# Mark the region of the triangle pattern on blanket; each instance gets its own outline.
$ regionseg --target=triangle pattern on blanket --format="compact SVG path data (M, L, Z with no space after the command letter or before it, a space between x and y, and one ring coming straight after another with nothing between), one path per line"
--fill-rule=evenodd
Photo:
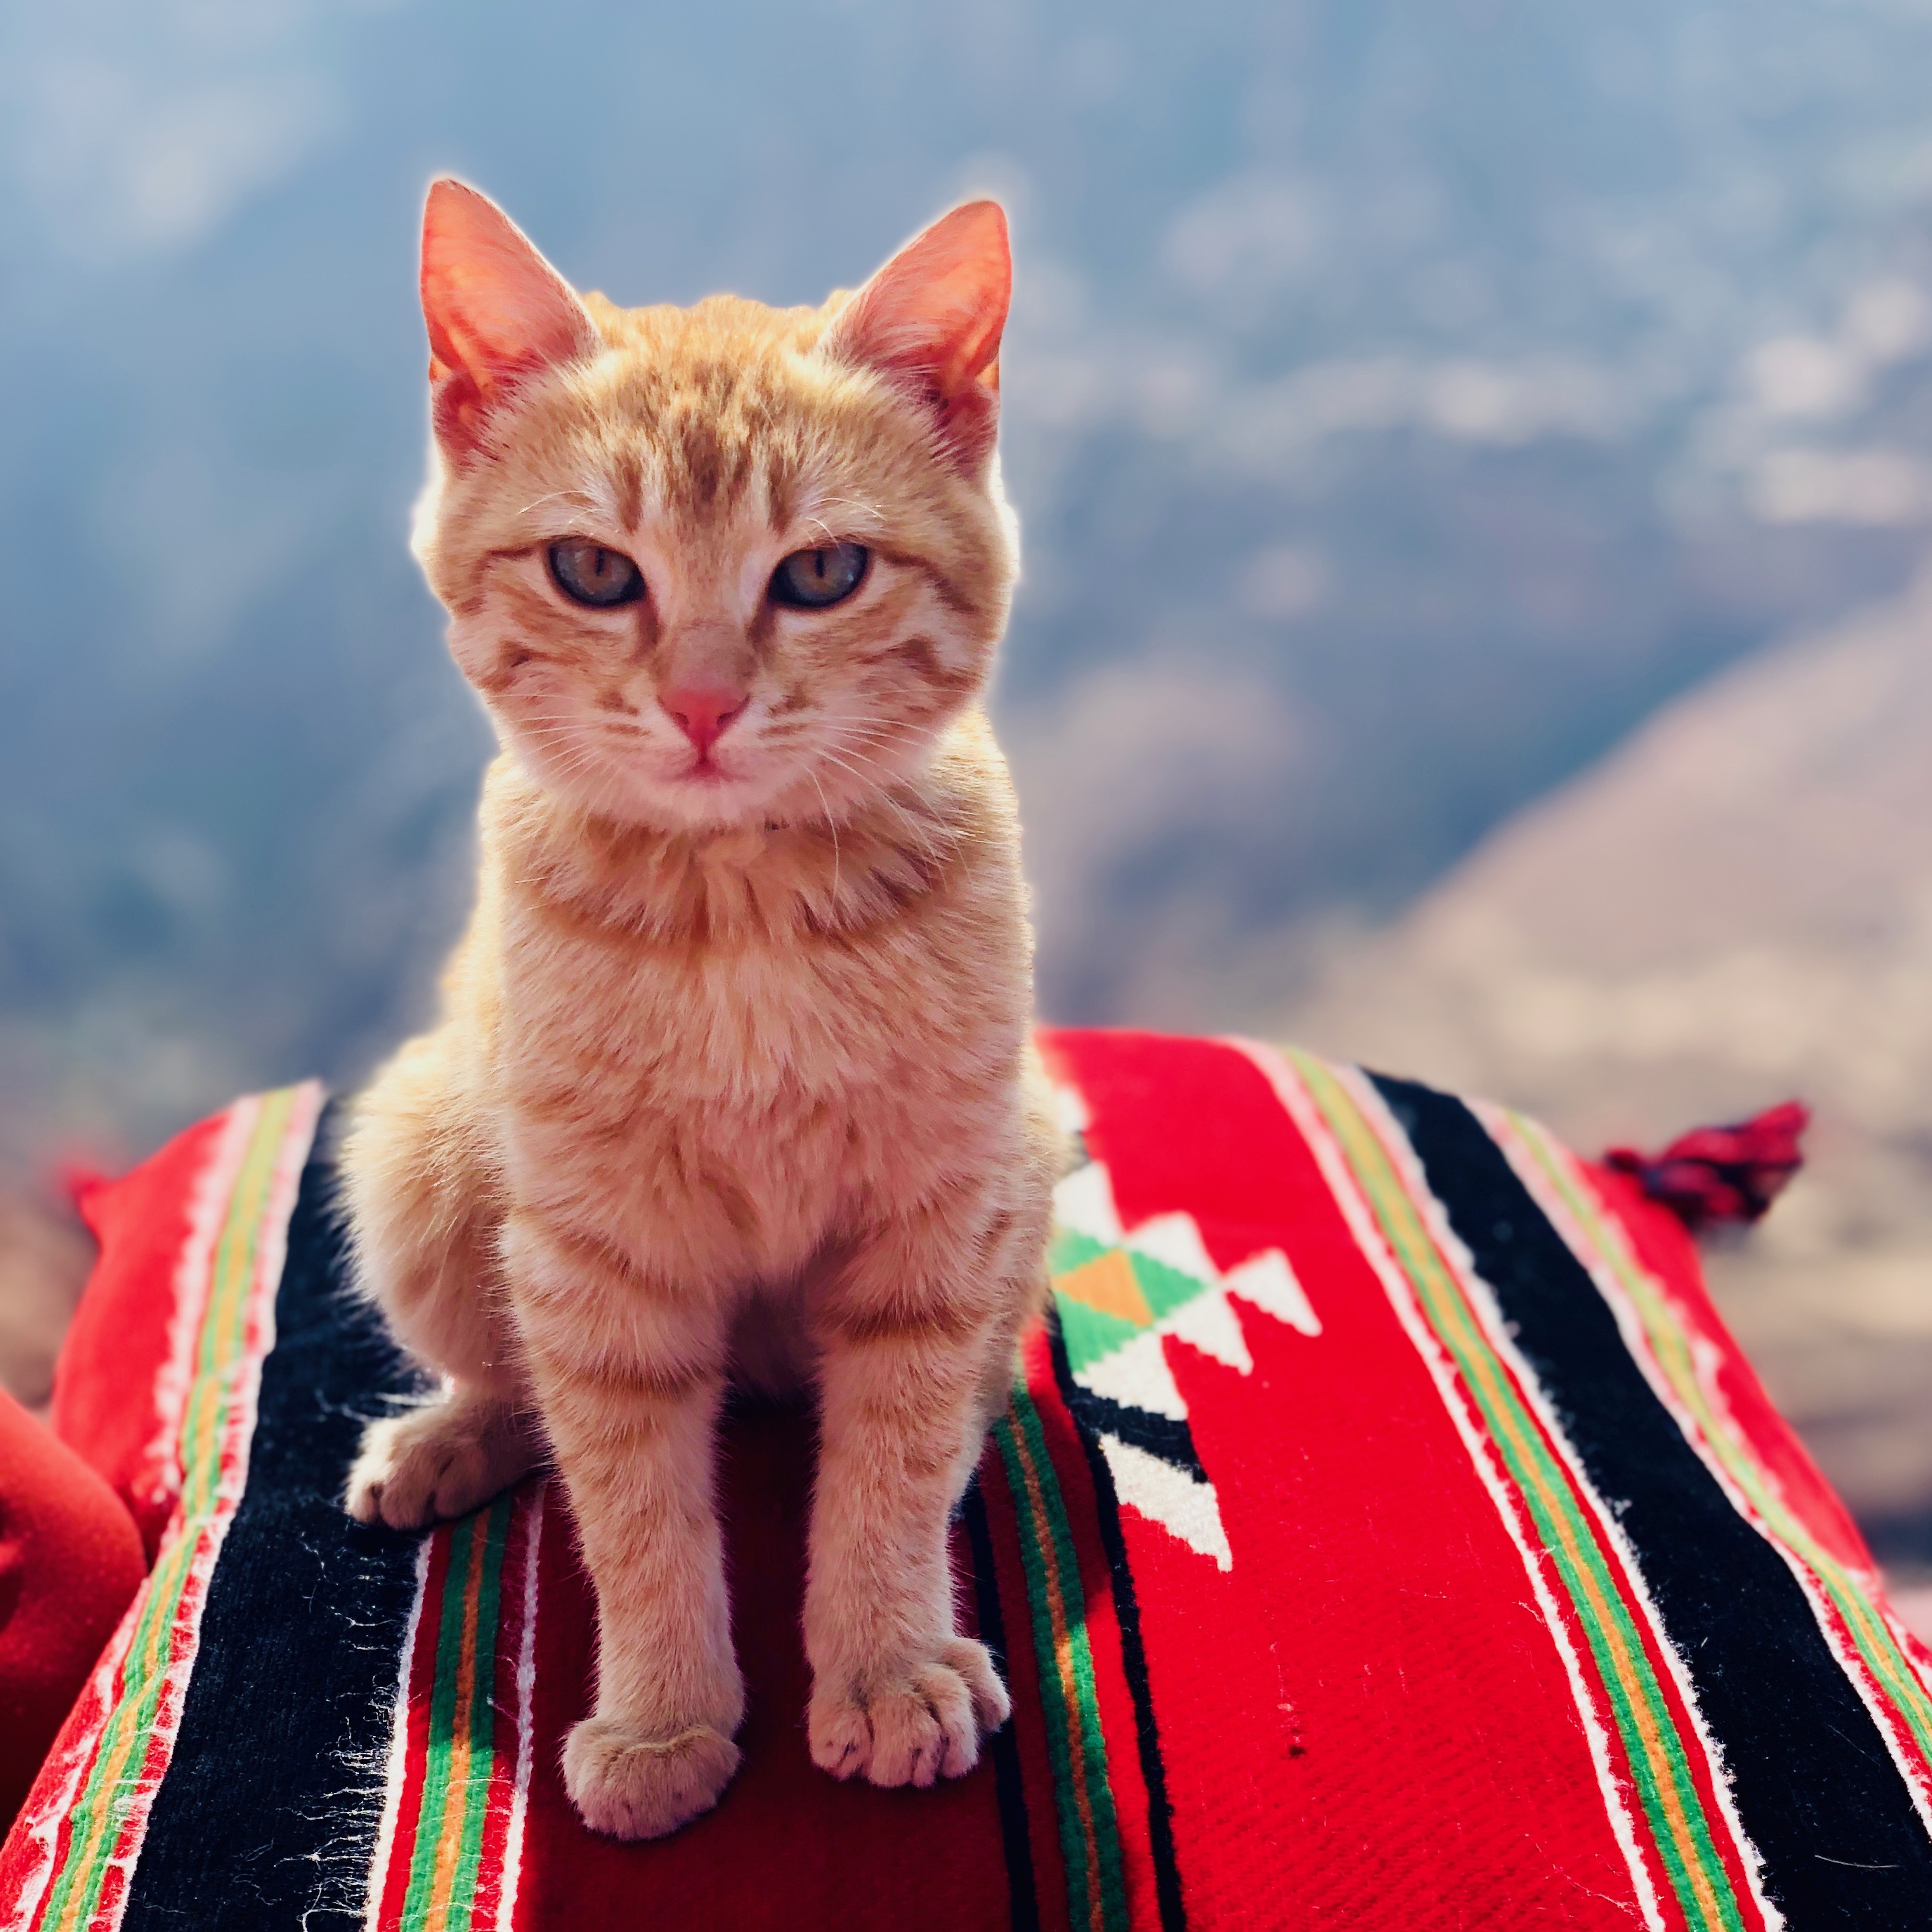
M1078 1158L1055 1190L1055 1226L1049 1257L1054 1305L1072 1384L1069 1402L1080 1426L1097 1442L1120 1501L1227 1571L1233 1562L1214 1484L1195 1447L1185 1402L1168 1362L1166 1337L1184 1342L1244 1376L1254 1367L1235 1300L1311 1337L1320 1335L1321 1324L1281 1249L1263 1250L1223 1274L1211 1259L1191 1215L1170 1211L1124 1228L1105 1164L1091 1157L1082 1135L1085 1111L1077 1095L1063 1088L1060 1094Z

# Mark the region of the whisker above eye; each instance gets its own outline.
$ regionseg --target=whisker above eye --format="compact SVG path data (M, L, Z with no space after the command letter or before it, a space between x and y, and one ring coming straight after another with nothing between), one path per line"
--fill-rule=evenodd
M871 520L876 524L883 523L884 520L876 504L867 500L850 497L822 499L824 508L828 510L847 509L857 512L860 516Z
M590 494L584 490L568 489L550 492L526 505L518 513L519 516L527 516L547 504L555 502L562 502L587 511L595 511L598 507L596 501Z

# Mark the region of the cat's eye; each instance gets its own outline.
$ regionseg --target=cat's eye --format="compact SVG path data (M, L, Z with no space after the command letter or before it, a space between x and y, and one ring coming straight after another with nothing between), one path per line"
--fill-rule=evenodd
M586 539L570 538L551 544L548 554L552 578L565 594L580 604L596 608L609 608L635 601L643 596L645 587L641 572L631 557Z
M864 546L847 542L830 547L796 551L781 562L772 579L770 593L774 602L796 608L818 610L839 602L856 590L866 574L869 554Z

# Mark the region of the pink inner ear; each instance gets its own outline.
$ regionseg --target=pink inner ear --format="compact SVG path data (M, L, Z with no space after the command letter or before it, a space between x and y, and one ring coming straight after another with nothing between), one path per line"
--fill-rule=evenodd
M1010 298L1011 262L1005 216L998 203L982 200L956 208L922 232L880 269L836 319L826 341L826 352L838 358L909 376L938 409L943 434L964 458L975 459L990 448L997 422L998 358Z
M432 184L424 212L420 290L430 341L437 434L460 448L473 444L482 414L520 376L594 350L599 340L594 324L574 292L502 212L485 196L446 177Z

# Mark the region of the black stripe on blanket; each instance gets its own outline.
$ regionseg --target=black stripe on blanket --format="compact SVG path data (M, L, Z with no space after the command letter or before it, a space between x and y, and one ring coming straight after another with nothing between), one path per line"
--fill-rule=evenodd
M1098 1528L1112 1576L1121 1644L1123 1668L1134 1708L1136 1742L1149 1802L1149 1833L1161 1932L1186 1932L1187 1923L1177 1856L1173 1820L1142 1634L1137 1589L1128 1558L1114 1481L1091 1418L1074 1404L1078 1387L1074 1380L1057 1315L1048 1316L1048 1334L1056 1384L1072 1415L1094 1486ZM1207 1480L1189 1433L1186 1453L1199 1480ZM1110 1412L1128 1413L1108 1402Z
M1730 1772L1738 1816L1763 1858L1765 1889L1798 1932L1840 1927L1894 1932L1932 1926L1932 1845L1876 1724L1826 1643L1799 1586L1776 1552L1733 1508L1627 1352L1610 1308L1474 1115L1460 1101L1409 1082L1375 1076L1376 1084L1414 1149L1431 1189L1492 1290L1520 1351L1535 1372L1593 1486L1616 1514Z
M986 1742L994 1768L1003 1846L1009 1882L1010 1932L1039 1932L1040 1922L1022 1766L1013 1724L1010 1720ZM960 1508L973 1557L980 1636L992 1652L1003 1682L1009 1682L1005 1622L1000 1602L990 1526L976 1474L965 1492Z
M339 1498L364 1421L414 1383L373 1312L348 1296L342 1232L331 1198L332 1168L318 1153L303 1174L276 1305L277 1342L264 1364L248 1483L214 1571L176 1750L157 1796L130 1889L123 1932L257 1932L284 1927L310 1932L361 1932L364 1882L375 1840L400 1658L415 1588L418 1537L360 1527L345 1516ZM316 1146L328 1145L327 1116Z

